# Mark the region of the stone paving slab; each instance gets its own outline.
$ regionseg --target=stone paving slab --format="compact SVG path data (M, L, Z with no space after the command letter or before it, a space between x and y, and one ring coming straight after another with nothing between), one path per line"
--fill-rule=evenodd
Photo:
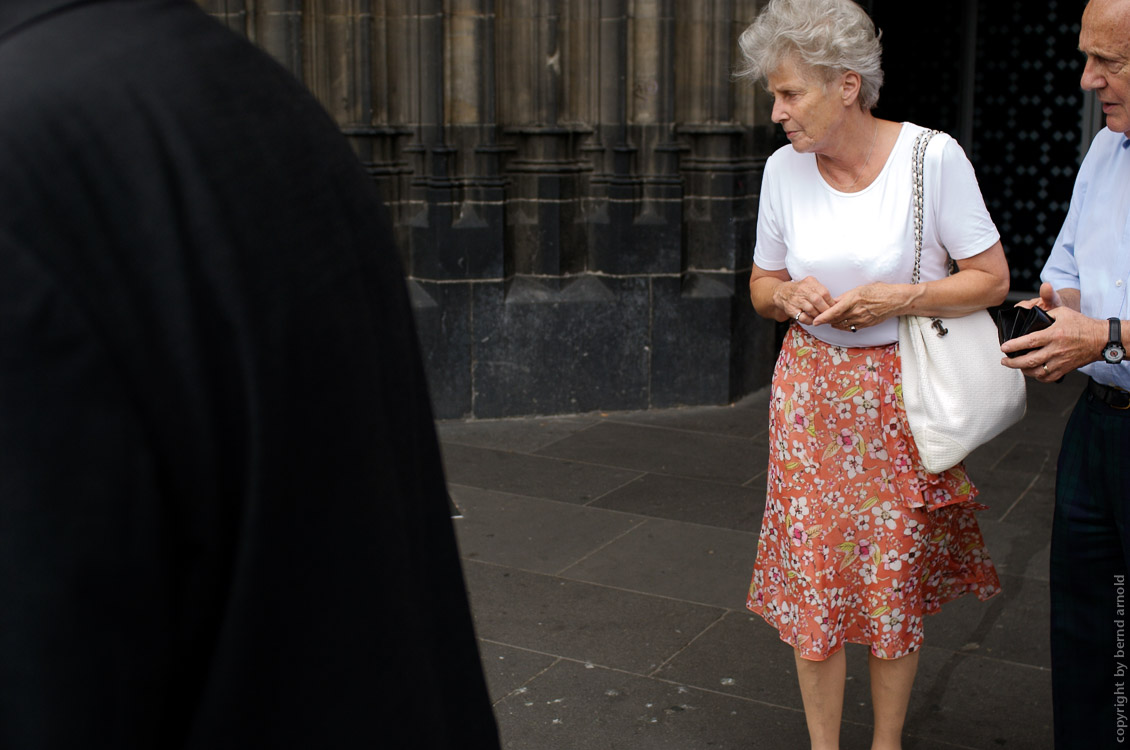
M650 520L634 527L627 533L560 573L564 577L596 583L621 589L730 609L742 607L756 554L756 534L660 520Z
M648 675L726 613L720 608L516 570L507 567L466 561L465 569L477 631L481 638L578 661Z
M764 475L756 487L726 485L695 479L653 474L645 474L592 502L591 506L684 522L715 526L733 530L757 532L760 527L765 498Z
M538 455L584 462L596 465L611 465L654 473L740 485L763 473L768 454L766 445L747 439L673 429L606 421L595 425L538 451Z
M647 518L552 501L453 485L450 492L465 516L460 523L460 551L467 559L504 565L527 571L553 574L574 565L634 529L649 522ZM566 528L569 534L560 534Z
M599 422L601 417L589 415L577 417L538 417L503 420L448 421L438 423L437 427L441 440L446 444L455 444L521 453L528 453L547 446Z
M1027 579L1019 576L1001 575L1002 593L984 602L971 595L964 596L943 606L941 611L925 618L925 641L934 647L1050 670L1049 641L1048 595L1046 581Z
M496 703L524 686L555 664L560 661L560 657L519 648L483 639L480 639L480 654L491 700Z
M744 398L732 406L714 407L692 407L608 414L611 420L717 435L767 440L769 406L768 402L769 392L767 387Z
M444 458L449 483L580 504L591 502L639 477L640 471L627 470L513 452L467 446L453 443L444 445Z

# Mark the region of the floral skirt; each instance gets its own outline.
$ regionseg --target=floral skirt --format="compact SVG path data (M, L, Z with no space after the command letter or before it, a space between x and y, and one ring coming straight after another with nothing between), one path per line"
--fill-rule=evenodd
M871 348L844 348L823 343L794 324L790 329L776 365L772 386L767 500L747 607L770 623L806 659L823 660L849 642L869 645L872 653L881 658L899 658L920 648L923 638L923 615L938 611L942 604L971 591L984 601L1000 591L1000 583L973 513L986 507L973 502L977 493L961 464L942 474L929 474L922 467L907 424L901 394L901 372L898 344Z

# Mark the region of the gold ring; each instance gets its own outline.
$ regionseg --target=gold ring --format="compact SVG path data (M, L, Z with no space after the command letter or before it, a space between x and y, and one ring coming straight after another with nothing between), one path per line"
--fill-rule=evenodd
M1042 366L1045 374L1049 374L1049 370L1047 365L1046 363Z

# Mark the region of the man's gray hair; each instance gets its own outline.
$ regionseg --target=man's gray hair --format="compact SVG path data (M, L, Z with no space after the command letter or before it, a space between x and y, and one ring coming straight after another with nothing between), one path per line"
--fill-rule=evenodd
M763 80L777 69L787 58L794 57L802 66L812 68L826 80L846 71L857 72L862 79L859 102L864 111L873 109L877 103L883 80L880 39L870 18L860 6L850 0L771 0L757 18L740 36L739 42L744 64L734 75L753 80Z

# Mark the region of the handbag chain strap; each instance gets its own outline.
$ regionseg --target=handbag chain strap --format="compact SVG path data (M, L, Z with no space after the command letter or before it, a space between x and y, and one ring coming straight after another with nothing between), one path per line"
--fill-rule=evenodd
M934 130L925 130L919 134L914 143L912 166L914 217L915 259L911 284L918 284L920 280L920 271L924 229L924 161L926 148L932 137L940 131ZM940 319L935 317L932 321L932 326L937 332L938 336L945 336L948 332Z

